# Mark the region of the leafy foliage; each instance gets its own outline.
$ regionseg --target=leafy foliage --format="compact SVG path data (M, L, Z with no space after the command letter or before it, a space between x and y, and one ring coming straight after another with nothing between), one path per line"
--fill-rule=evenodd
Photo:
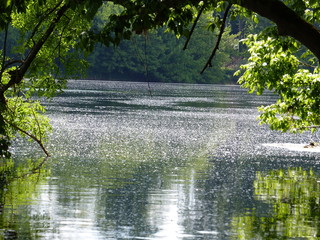
M74 50L78 37L84 29L90 28L91 24L89 20L94 16L97 5L88 6L86 1L73 2L52 0L43 1L31 0L24 2L25 6L20 11L13 1L8 1L10 8L6 8L7 22L3 22L1 26L3 30L3 46L1 54L0 70L1 118L3 120L0 127L3 141L5 140L3 148L4 150L1 154L7 156L7 150L8 140L20 133L38 142L47 155L44 145L46 134L50 128L49 119L42 114L46 111L35 97L40 97L51 98L61 91L66 85L66 78L73 76L79 76L84 73L85 65L80 53ZM14 36L9 34L14 31Z
M265 89L272 91L279 96L277 102L269 106L260 107L259 110L263 113L260 115L261 123L269 124L271 128L283 131L290 131L294 132L307 130L311 128L313 132L320 123L320 100L319 96L320 90L320 76L315 68L312 72L309 68L301 68L301 63L297 56L299 50L300 44L291 39L278 37L276 38L254 35L250 35L245 41L249 49L250 54L249 63L240 67L245 70L239 81L242 86L249 89L250 92L256 92L261 95Z

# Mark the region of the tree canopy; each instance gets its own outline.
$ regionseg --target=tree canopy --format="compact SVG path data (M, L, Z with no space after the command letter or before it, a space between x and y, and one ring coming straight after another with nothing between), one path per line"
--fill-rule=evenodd
M269 125L273 129L295 132L309 130L316 131L320 126L320 83L318 69L320 54L320 34L318 27L320 16L320 3L316 0L178 0L113 0L109 1L95 0L2 0L0 7L0 27L2 44L0 54L0 155L7 156L10 139L18 133L29 137L37 142L44 149L45 133L50 130L47 118L42 114L45 110L40 103L31 98L35 95L51 98L65 87L66 79L70 76L79 74L85 63L79 55L82 50L88 53L94 50L97 42L107 46L118 45L124 40L130 39L136 35L145 35L154 29L164 28L185 39L184 49L187 49L197 36L199 18L204 15L209 16L207 29L216 33L216 41L212 46L212 53L206 58L202 72L213 65L214 58L220 47L228 22L238 18L245 18L259 23L258 15L268 19L272 24L258 33L246 36L243 42L247 47L250 55L248 63L241 67L239 83L250 91L262 94L266 89L275 92L279 97L277 102L269 106L261 107L261 122ZM115 7L117 11L111 11L95 25L98 10L107 4ZM17 32L19 36L11 45L8 40L12 32Z

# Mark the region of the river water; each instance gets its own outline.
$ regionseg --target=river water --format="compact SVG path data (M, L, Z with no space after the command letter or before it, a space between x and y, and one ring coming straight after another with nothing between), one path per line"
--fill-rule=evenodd
M25 164L32 168L43 161L41 152L36 146L17 141L13 147L14 165L17 171L26 171L18 177L1 185L0 230L0 239L74 239L78 240L99 239L310 239L320 238L320 153L284 148L289 144L305 144L315 137L309 134L297 135L276 133L257 123L257 106L274 102L274 95L253 96L237 86L170 84L114 82L100 81L70 81L68 90L46 104L54 130L47 147L52 156L45 161L40 169L27 174Z

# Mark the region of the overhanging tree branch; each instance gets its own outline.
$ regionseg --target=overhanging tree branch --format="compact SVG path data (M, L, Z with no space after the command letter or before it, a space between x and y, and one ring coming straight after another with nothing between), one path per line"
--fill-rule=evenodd
M47 157L44 157L42 161L35 167L31 169L26 173L18 177L19 178L23 178L30 175L38 173L39 171L42 167L47 161L49 158L49 156L45 156Z
M280 35L293 37L305 46L320 60L320 31L313 25L302 18L295 12L281 1L279 0L234 0L234 3L239 5L260 15L270 20L276 24Z
M306 128L309 129L315 129L320 128L320 125L314 125L312 126L307 126L299 128L299 130Z
M201 75L207 68L212 66L212 60L216 53L219 48L220 43L225 29L227 17L231 8L232 4L233 3L229 3L225 11L222 22L220 28L219 34L214 48L211 55L210 56L203 69L201 72Z
M6 61L7 47L8 30L9 24L7 23L5 27L4 41L3 45L2 60L0 74L0 85L1 83L2 77L6 67L5 62Z
M16 125L10 122L5 119L4 118L4 122L8 124L12 127L24 134L26 135L32 139L36 142L38 143L38 144L46 155L47 156L49 157L50 155L46 148L45 147L42 141L39 139L34 135L30 133L29 133Z
M38 53L47 40L53 32L56 26L64 14L69 8L69 6L67 5L63 5L57 12L55 17L41 38L36 42L23 62L17 69L10 72L11 78L9 82L1 87L0 90L0 98L3 99L4 92L11 87L16 84L19 84L22 80L25 74Z
M29 39L30 40L32 39L38 30L40 26L43 22L44 21L49 18L47 17L52 14L52 13L58 9L58 8L62 3L62 1L58 2L53 8L47 10L45 13L38 22L36 26L34 27L33 31L30 36Z
M280 35L292 37L301 43L309 49L318 59L320 62L320 30L307 21L301 17L293 10L289 7L281 0L223 0L226 2L230 2L234 4L256 13L259 15L268 19L277 25L278 29ZM169 8L171 7L176 8L185 4L186 0L164 0L160 2L164 4ZM121 4L123 1L118 0L114 0L113 2Z
M197 16L193 24L188 37L183 48L183 50L186 50L192 35L197 24L206 6L206 4L205 2L199 11Z

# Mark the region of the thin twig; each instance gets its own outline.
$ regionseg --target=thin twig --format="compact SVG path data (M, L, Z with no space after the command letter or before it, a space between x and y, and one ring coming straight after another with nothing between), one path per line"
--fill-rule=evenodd
M132 38L133 42L135 47L136 53L137 56L144 68L144 72L145 78L147 82L148 86L148 90L151 97L152 96L152 92L149 79L149 66L148 62L147 45L147 40L148 35L146 34L144 34L144 56L142 56L137 45L138 45L136 39L134 38Z
M189 35L184 45L183 50L186 50L192 35L194 31L199 19L203 12L205 8L206 5L205 2L199 11L197 16L190 31Z
M299 128L297 129L305 129L305 128L309 129L320 128L320 125L314 125L312 126L307 126Z
M219 34L217 39L216 44L213 50L211 55L208 60L203 69L201 72L201 75L207 68L212 66L212 60L216 53L216 52L219 48L220 43L225 29L227 17L230 9L232 5L232 3L229 3L226 9L224 14L222 23L221 25Z
M36 121L39 133L39 139L42 143L42 133L39 121L38 122L38 118L37 118L34 110L32 110L32 113L35 120Z
M5 62L4 69L5 69L9 67L11 65L18 63L22 64L23 62L23 60L19 60L17 59L15 60L11 60L6 63Z
M49 156L46 156L39 164L39 165L32 169L28 172L18 177L19 178L23 178L32 174L38 173L36 172L41 169L41 168L44 164L49 158Z
M299 59L299 63L307 67L311 68L315 68L318 67L304 62L300 60Z
M36 142L38 143L38 144L46 155L48 157L50 156L49 152L48 152L43 144L43 142L34 135L30 133L29 133L21 128L10 122L5 119L4 120L5 122L17 130L23 133L32 139Z
M145 70L145 76L147 81L149 93L150 96L152 96L151 85L150 87L149 76L149 65L148 60L147 47L147 43L148 37L147 32L144 36L145 39L144 44L144 54L145 60L144 64Z
M61 63L61 59L64 60L65 60L65 58L61 56L61 46L62 40L64 36L64 33L66 29L71 21L71 19L65 15L64 15L68 20L66 24L64 26L59 37L59 41L58 44L52 52L52 54L53 56L57 48L58 50L58 54L57 58L58 64ZM58 67L54 75L55 80L57 78L59 73L60 73L60 68ZM53 57L54 59L54 56Z

